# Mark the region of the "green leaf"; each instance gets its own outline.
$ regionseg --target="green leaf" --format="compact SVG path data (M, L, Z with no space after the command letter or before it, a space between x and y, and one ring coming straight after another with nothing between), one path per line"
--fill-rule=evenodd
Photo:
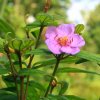
M90 71L85 70L76 68L67 67L65 68L59 68L57 71L57 73L72 73L70 72L77 73L84 73L91 74L100 75L100 74L96 72Z
M46 49L34 49L34 50L26 52L25 55L33 54L32 55L34 54L35 55L46 55L53 54L51 52Z
M15 61L14 63L13 61L13 64L19 66L19 61ZM27 66L26 62L23 62L22 60L22 64L26 66Z
M4 44L4 39L3 39L0 37L0 52L3 52L4 50L3 44ZM1 36L1 35L0 35Z
M13 87L9 87L0 89L1 90L5 91L16 92L16 87L14 85Z
M78 24L75 28L75 33L79 33L80 34L84 29L84 25L82 24Z
M8 61L7 57L3 55L4 56L0 57L0 63L2 63L5 64L3 63L7 64L8 62ZM0 65L0 67L1 67L1 66Z
M76 64L78 64L83 63L88 61L88 60L81 58L74 63Z
M13 92L8 91L0 90L0 100L18 100L16 94Z
M20 49L26 49L32 46L33 46L34 42L34 40L32 39L27 39L23 40L22 48Z
M57 80L54 76L50 75L45 75L44 77L45 81L50 82L50 81L52 77L52 81L53 79L56 83L57 81Z
M62 60L61 59L61 63L74 63L79 60L79 58L74 56L69 56L69 57Z
M6 81L10 83L10 82L14 82L13 76L11 75L6 75L8 76L4 76L2 77L4 81Z
M14 81L13 76L9 75L3 75L2 78L7 87L5 90L11 91L14 92L17 90L12 88L12 89L9 88L14 87L15 87L15 85Z
M62 95L64 96L60 95L55 95L49 94L47 98L50 100L86 100L82 98L77 96L71 95ZM41 99L44 100L46 99Z
M35 68L46 67L46 66L50 66L54 64L55 64L56 60L55 58L50 58L52 59L42 60L44 61L39 61L33 64L33 68L35 65Z
M28 92L27 90L28 93L27 100L39 100L40 96L37 90L31 85L28 86Z
M3 40L0 36L0 47L3 47L4 39Z
M34 81L31 81L29 84L30 87L33 87L43 92L45 92L45 89L43 85L38 82Z
M53 20L53 16L50 15L46 13L39 13L36 17L37 20L41 22L45 21L49 21Z
M16 36L15 35L14 30L11 25L10 26L8 22L7 24L7 20L6 22L3 18L0 18L0 31L5 33L1 35L4 37L5 37L5 34L9 32L10 32L12 37Z
M20 48L21 50L22 40L17 39L13 39L13 40L9 42L9 46L14 49L16 50L20 50Z
M36 18L41 24L42 25L46 26L51 24L55 21L54 20L53 16L50 15L46 13L39 13L36 17Z
M16 50L21 50L26 49L30 47L34 44L34 41L31 39L19 40L21 39L13 39L13 40L9 42L9 47L10 47Z
M40 30L40 28L36 27L38 28L34 28L30 31L35 38L37 38L39 34Z
M39 61L33 64L33 66L35 66L37 68L43 67L50 66L56 63L56 59L54 58L49 58L51 59L42 60L44 61ZM73 63L77 61L79 59L77 57L71 56L69 57L62 60L61 59L61 63Z
M100 64L100 55L95 54L85 51L80 51L79 53L74 56L85 59L92 62L96 62L96 63Z
M30 30L34 28L40 27L41 25L42 24L38 21L36 21L30 24L27 24L26 27L26 29Z
M6 69L4 68L3 68L0 67L0 75L6 74L10 72Z
M19 71L19 75L21 76L25 75L26 76L30 75L33 76L36 74L47 74L45 72L40 70L34 69L25 68Z
M67 95L66 97L68 98L65 100L86 100L82 98L77 96L71 95Z
M59 92L59 95L63 95L66 91L68 88L68 83L64 81L60 82L59 82L61 86L61 88Z
M47 98L49 99L47 100L58 100L58 95L55 95L49 94ZM43 98L43 100L44 100L44 99Z

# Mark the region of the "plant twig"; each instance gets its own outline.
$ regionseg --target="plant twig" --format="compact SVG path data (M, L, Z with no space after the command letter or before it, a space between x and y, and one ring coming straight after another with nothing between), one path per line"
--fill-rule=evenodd
M24 100L24 76L20 76L21 83L20 84L20 100Z
M44 27L42 26L41 26L39 34L37 39L36 44L34 48L37 49L39 43L40 37ZM26 98L27 94L28 87L30 76L27 76L27 80L25 92L24 96L24 100ZM27 68L31 68L32 61L34 57L34 55L30 55L30 58L29 63L27 67Z
M20 76L20 82L21 80L20 85L20 100L24 100L24 79L25 77L24 76ZM21 51L19 50L15 50L15 51L17 55L18 56L20 69L22 69L22 62Z
M46 2L44 8L44 12L46 13L50 7L51 1L52 0L46 0Z
M61 56L60 54L57 58L57 59L54 70L53 71L51 79L48 86L46 91L44 97L47 97L48 94L51 86L52 81L53 81L52 77L55 77L56 72L58 68L60 61L60 56Z
M34 48L37 49L39 42L41 34L43 30L44 26L42 26L41 25L40 30L36 43L36 44ZM46 3L44 9L45 14L46 13L50 7L50 4L51 0L46 0ZM26 91L25 89L24 100L26 98L27 94L28 90L27 92L28 88L29 80L30 76L27 76ZM34 55L30 55L30 58L29 63L27 67L27 68L31 68L32 61L34 57ZM29 38L29 34L27 32L27 38ZM43 21L42 25L44 23Z
M18 87L17 80L17 71L16 71L12 61L11 58L8 46L4 46L6 47L4 49L7 55L8 59L10 63L11 69L11 73L12 73L15 84L17 92L18 100L20 100L19 95Z

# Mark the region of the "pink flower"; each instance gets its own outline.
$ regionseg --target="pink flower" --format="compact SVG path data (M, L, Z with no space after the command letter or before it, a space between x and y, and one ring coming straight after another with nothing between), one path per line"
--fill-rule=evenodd
M62 24L57 27L53 26L48 27L47 31L46 32L46 38L45 42L52 53L53 52L55 54L60 54L62 53L71 54L73 55L79 52L81 47L85 45L85 41L84 41L83 37L78 34L75 33L75 26L72 24Z

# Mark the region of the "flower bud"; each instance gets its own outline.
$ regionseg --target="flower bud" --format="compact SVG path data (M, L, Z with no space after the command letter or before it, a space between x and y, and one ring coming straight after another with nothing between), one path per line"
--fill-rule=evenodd
M11 53L15 53L15 50L9 47L9 52Z
M51 85L52 87L56 87L57 83L57 81L56 80L52 80Z

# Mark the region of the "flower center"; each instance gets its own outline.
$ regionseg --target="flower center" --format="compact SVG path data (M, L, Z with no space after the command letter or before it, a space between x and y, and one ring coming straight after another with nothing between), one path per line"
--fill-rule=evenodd
M68 39L68 38L69 37L66 36L58 38L57 42L62 46L66 46Z

